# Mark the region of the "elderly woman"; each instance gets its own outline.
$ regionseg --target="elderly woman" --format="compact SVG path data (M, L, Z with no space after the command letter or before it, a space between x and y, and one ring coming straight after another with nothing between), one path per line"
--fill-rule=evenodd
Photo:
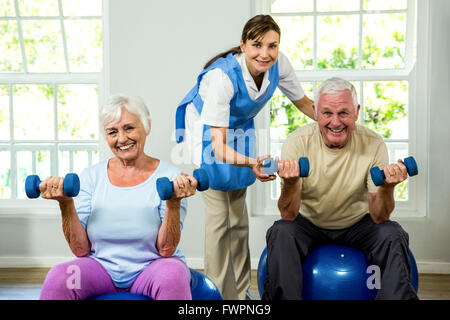
M74 260L54 266L48 273L39 299L86 299L96 295L123 291L150 296L154 299L191 299L189 269L178 247L187 205L185 198L195 194L197 182L192 176L181 174L179 170L169 164L144 154L144 146L151 126L148 109L141 99L134 97L114 96L109 98L102 110L100 116L107 142L115 156L85 169L80 176L81 186L79 195L75 198L65 196L63 190L63 178L49 177L41 183L40 190L43 198L58 200L61 211L63 231L72 252L78 257ZM160 177L167 177L174 182L174 194L171 199L163 201L159 198L156 188L156 180Z

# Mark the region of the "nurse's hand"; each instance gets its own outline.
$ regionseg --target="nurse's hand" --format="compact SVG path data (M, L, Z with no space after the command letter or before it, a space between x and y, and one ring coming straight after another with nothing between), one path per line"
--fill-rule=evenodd
M262 182L272 181L272 180L276 179L276 176L271 176L267 174L263 173L263 160L267 158L270 158L270 155L263 155L265 156L260 156L256 158L256 165L255 163L252 167L252 169L257 179L261 181Z

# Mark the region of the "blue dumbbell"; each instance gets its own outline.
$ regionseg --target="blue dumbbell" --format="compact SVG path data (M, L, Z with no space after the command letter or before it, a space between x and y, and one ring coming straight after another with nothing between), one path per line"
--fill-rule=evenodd
M278 170L278 162L277 162L272 158L265 158L263 164L263 173L265 173L273 176ZM310 166L309 165L309 161L307 157L300 157L298 161L300 169L300 177L308 177L309 173Z
M162 201L163 200L167 200L172 198L173 194L173 181L170 181L167 177L157 178L156 185L157 191ZM204 169L196 169L193 173L193 177L197 180L198 184L197 185L197 191L203 191L209 189L209 177L207 173Z
M378 167L374 167L370 169L371 178L376 186L379 186L384 184L385 176L384 171ZM408 175L410 176L414 176L418 174L418 167L415 159L411 156L404 159L403 162L407 169Z
M65 176L64 181L64 192L66 196L71 197L76 197L80 190L80 181L78 175L74 173L70 173ZM39 187L41 181L38 175L31 175L26 178L25 185L25 190L28 198L38 198L41 194Z

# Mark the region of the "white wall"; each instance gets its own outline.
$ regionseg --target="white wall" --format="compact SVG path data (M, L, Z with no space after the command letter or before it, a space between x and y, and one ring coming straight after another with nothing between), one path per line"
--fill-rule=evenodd
M125 93L142 96L150 108L152 120L152 131L145 150L148 154L167 161L171 160L171 151L176 145L172 137L174 126L174 117L177 104L191 88L199 71L207 60L219 52L238 44L243 24L253 15L252 0L229 0L225 1L195 0L183 1L115 0L109 2L109 17L106 27L108 31L104 46L107 53L105 93ZM446 167L449 157L450 133L448 128L450 92L449 65L450 40L446 32L450 29L450 3L445 0L432 0L430 10L430 49L429 84L431 96L429 100L429 180L428 215L427 219L399 220L410 236L410 245L422 271L450 272L450 174ZM50 265L71 256L61 231L60 218L40 216L35 218L19 217L10 214L6 217L0 217L0 266L21 265ZM203 267L204 216L201 195L189 199L189 208L182 236L182 249L192 267ZM266 231L278 216L268 217L250 217L250 247L252 258L252 267L256 268L260 253L264 247ZM192 170L191 165L177 165L187 172Z

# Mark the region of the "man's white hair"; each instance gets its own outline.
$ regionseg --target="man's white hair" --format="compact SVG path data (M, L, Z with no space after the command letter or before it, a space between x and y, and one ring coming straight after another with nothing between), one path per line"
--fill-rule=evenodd
M117 122L120 120L122 113L122 108L126 108L129 112L135 114L140 120L145 130L146 134L149 134L150 130L150 115L147 107L142 99L142 98L135 96L117 95L113 95L108 98L103 106L100 111L100 122L103 128L104 128L107 123L112 122Z
M351 92L354 106L355 108L355 115L357 112L358 101L355 88L349 81L337 77L333 77L322 82L320 86L315 90L315 107L316 105L315 112L317 116L318 111L318 107L320 96L323 94L336 94L348 90Z

